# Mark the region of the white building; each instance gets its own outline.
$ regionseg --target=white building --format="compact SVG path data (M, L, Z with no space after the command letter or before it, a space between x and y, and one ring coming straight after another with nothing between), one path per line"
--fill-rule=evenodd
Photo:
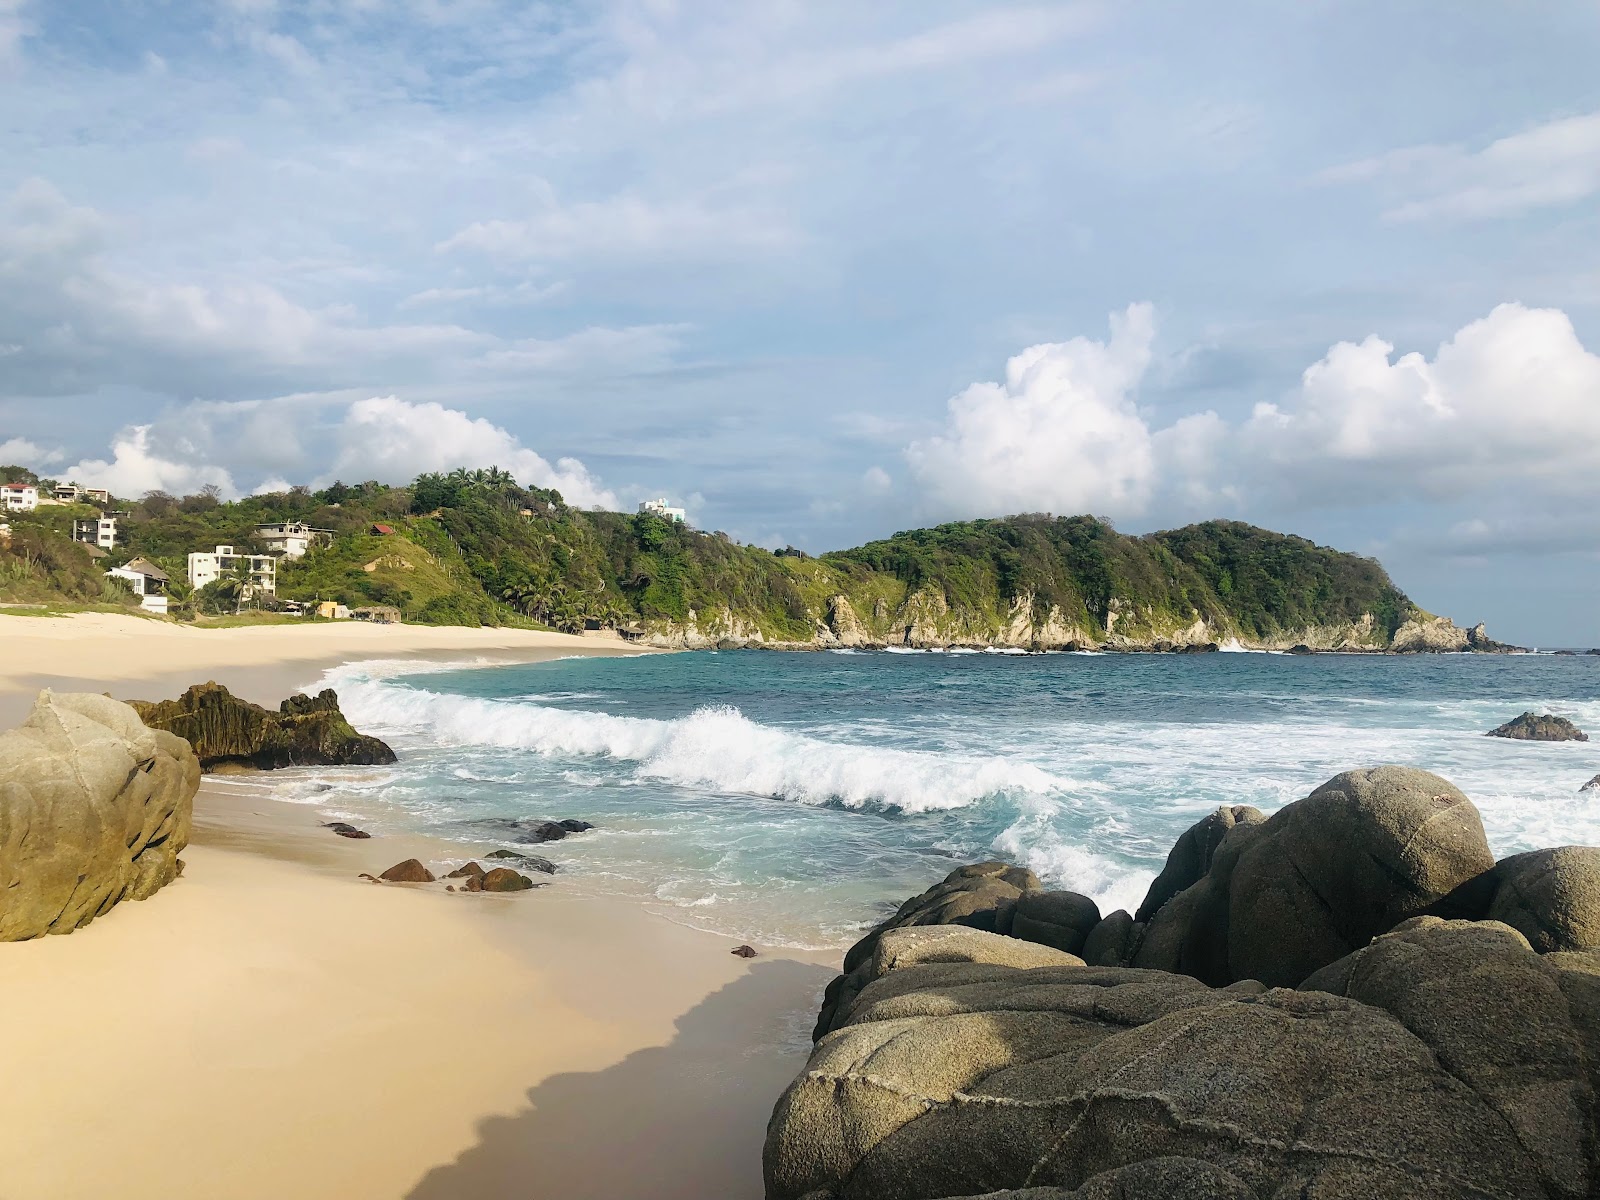
M108 550L114 547L117 535L117 522L115 517L100 516L102 517L74 520L74 540Z
M269 552L290 559L302 558L312 545L331 542L333 531L314 528L302 522L294 521L281 522L258 525L255 530L257 538L265 544Z
M683 508L669 506L665 497L654 499L639 503L639 513L650 513L680 523L686 523L686 512Z
M168 598L165 592L169 577L162 569L142 558L135 558L124 566L113 568L105 573L109 576L126 580L140 600L141 609L163 615L167 612Z
M101 488L87 488L71 483L59 484L54 490L54 500L63 503L84 502L106 504L110 503L109 490Z
M258 592L267 595L275 595L275 575L276 559L269 555L255 555L236 552L234 546L218 545L214 552L193 552L188 555L188 578L191 585L197 590L238 569L241 564L247 564L251 583L245 597Z
M35 485L18 483L0 484L0 503L5 511L20 512L34 511L38 507L39 501L38 489Z

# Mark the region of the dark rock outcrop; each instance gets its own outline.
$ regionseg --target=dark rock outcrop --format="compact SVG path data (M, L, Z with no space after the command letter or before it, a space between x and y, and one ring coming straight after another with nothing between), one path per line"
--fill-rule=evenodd
M475 829L493 834L503 840L524 844L540 844L545 842L563 840L571 831L559 822L543 819L492 817L473 821L471 825Z
M1259 824L1233 824L1214 851L1206 875L1153 912L1131 965L1188 974L1216 987L1251 978L1272 986L1291 986L1434 903L1494 865L1477 812L1461 792L1438 776L1410 768L1382 767L1342 774Z
M1014 937L1048 946L1077 955L1083 948L1088 934L1101 922L1099 908L1092 899L1070 891L1025 892L1017 901L1013 912L1010 934Z
M1428 909L1430 914L1453 919L1501 922L1517 930L1540 953L1600 950L1600 847L1568 846L1512 855L1458 887Z
M315 696L294 695L283 701L277 713L236 697L221 685L211 682L192 686L177 700L155 702L129 701L147 727L169 731L189 741L206 772L233 765L265 770L293 766L326 765L383 765L397 761L393 752L382 740L357 733L340 712L335 691L327 689Z
M485 856L487 859L511 862L524 869L549 874L555 873L557 869L556 865L548 859L538 856L505 849L500 849L491 852Z
M1543 741L1588 741L1588 735L1568 719L1550 714L1539 715L1529 711L1489 732L1487 736L1520 740Z
M190 837L193 798L200 783L200 766L187 742L169 733L147 728L130 706L98 695L42 691L22 726L0 735L0 941L24 940L49 933L70 933L124 900L144 900L175 879L183 867L178 857Z
M339 836L354 839L369 839L372 835L348 823L340 821L324 823L324 828L329 829Z
M1253 825L1265 821L1266 816L1254 807L1241 805L1220 807L1184 832L1173 846L1162 870L1152 884L1134 917L1137 922L1147 922L1156 911L1175 895L1196 883L1210 870L1215 852L1229 831L1237 825Z
M736 956L747 959L756 957L758 953L754 948L746 944L743 944L732 949L731 953Z
M420 860L413 858L394 865L380 874L379 879L388 882L419 883L435 883L435 877Z
M1143 937L1146 924L1138 922L1125 910L1117 910L1103 918L1086 937L1081 955L1089 965L1104 966L1127 966Z
M567 818L557 822L567 833L579 833L588 831L596 828L592 823L577 819Z
M1579 789L1580 792L1584 792L1600 790L1600 774L1597 774Z
M1535 953L1513 929L1424 918L1326 967L1297 992L1245 983L1217 991L1190 977L1158 971L1090 967L1043 947L964 928L901 929L885 933L873 951L878 970L815 1048L807 1068L779 1101L768 1129L764 1163L768 1200L910 1200L955 1196L1078 1197L1314 1197L1325 1200L1473 1197L1589 1197L1597 1185L1595 1078L1600 975ZM1018 954L1057 955L1056 963L1018 964Z

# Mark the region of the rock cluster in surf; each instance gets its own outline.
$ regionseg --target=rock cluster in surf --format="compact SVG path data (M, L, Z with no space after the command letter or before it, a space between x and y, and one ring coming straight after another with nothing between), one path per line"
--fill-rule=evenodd
M1588 736L1569 719L1549 714L1538 714L1528 711L1490 731L1487 736L1518 740L1539 741L1589 741Z
M380 739L358 733L340 711L336 692L327 688L315 696L295 695L284 700L276 712L233 696L223 685L211 682L192 686L176 701L130 701L147 727L166 730L190 742L205 772L237 767L267 770L292 766L387 765L397 761L392 749Z
M95 694L55 694L43 691L22 726L0 735L0 941L22 940L48 933L68 933L103 914L120 901L145 899L177 877L183 867L178 856L189 840L193 798L200 783L200 766L186 741L169 733L146 728L130 706Z
M764 1155L769 1200L1014 1196L1019 1200L1158 1197L1594 1197L1600 1188L1600 849L1567 846L1493 861L1472 803L1445 780L1421 771L1390 767L1341 775L1269 818L1249 807L1222 808L1182 835L1140 909L1101 917L1087 898L1043 890L1031 873L998 862L963 868L906 905L853 948L823 1007L812 1059L775 1108Z

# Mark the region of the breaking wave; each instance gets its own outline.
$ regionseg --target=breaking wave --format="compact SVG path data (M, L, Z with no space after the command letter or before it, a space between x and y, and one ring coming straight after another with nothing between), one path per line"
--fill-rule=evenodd
M999 758L964 758L934 753L833 742L762 725L729 706L704 707L682 718L667 720L619 716L519 702L448 695L357 676L340 678L338 687L344 712L360 727L380 735L405 734L443 745L519 750L548 757L589 757L633 764L635 777L722 792L780 798L812 805L835 804L854 809L877 808L912 813L963 808L997 795L1044 795L1066 788L1069 783L1029 763Z

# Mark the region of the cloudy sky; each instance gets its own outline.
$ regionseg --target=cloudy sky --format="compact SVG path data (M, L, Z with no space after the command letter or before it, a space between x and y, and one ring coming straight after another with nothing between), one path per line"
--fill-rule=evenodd
M430 467L499 464L584 504L626 505L664 493L703 527L821 551L935 520L1032 511L1101 513L1130 533L1229 515L1378 556L1419 603L1523 643L1600 645L1600 43L1600 5L1241 0L1227 4L623 0L543 4L469 0L0 0L0 458L131 493L217 483L230 493L333 478L402 480Z

